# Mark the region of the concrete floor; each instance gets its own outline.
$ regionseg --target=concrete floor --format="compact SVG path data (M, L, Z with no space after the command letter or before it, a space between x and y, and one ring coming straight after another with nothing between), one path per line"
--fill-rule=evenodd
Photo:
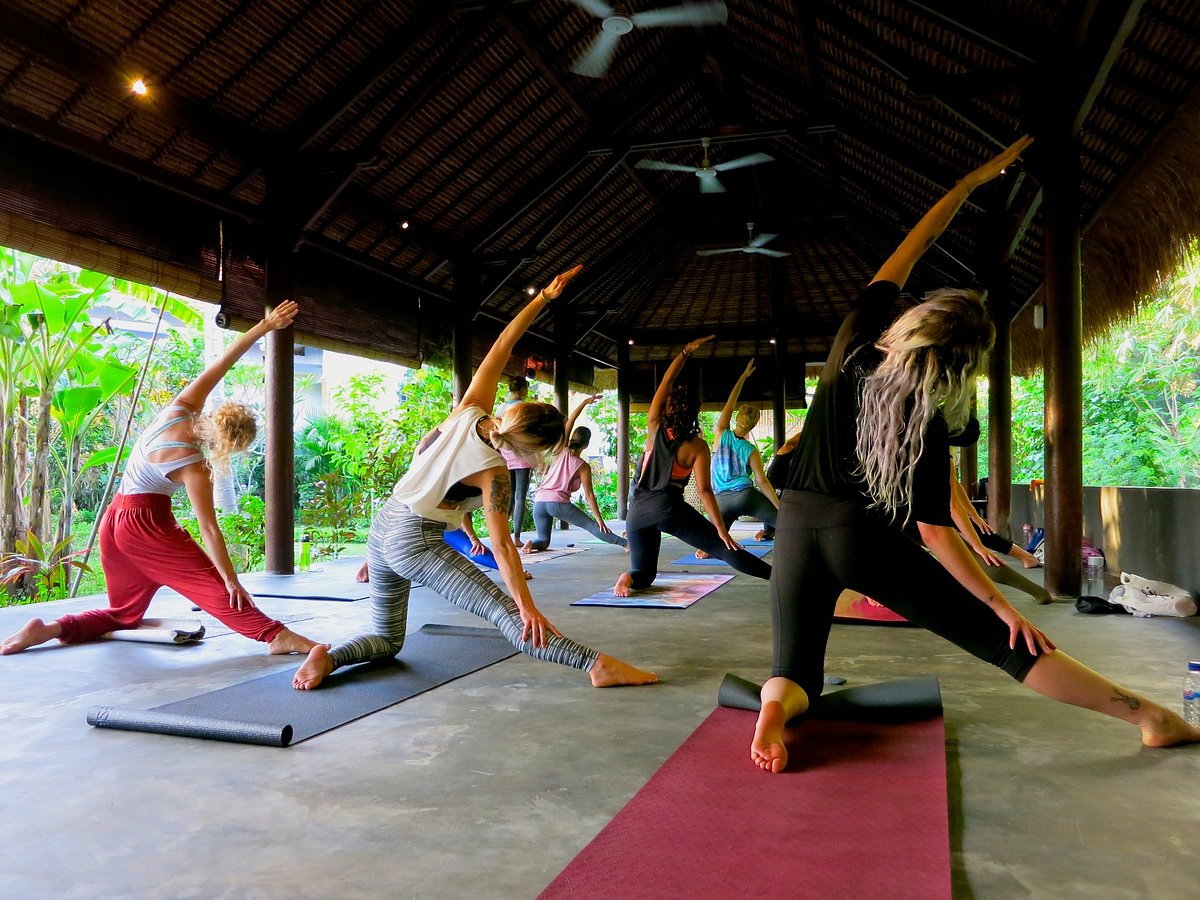
M660 673L660 686L596 691L579 672L519 656L291 748L277 749L92 729L83 721L90 705L150 707L297 665L231 633L184 647L109 642L66 648L51 645L0 660L0 891L5 898L245 898L304 897L533 898L611 818L714 707L717 686L727 670L761 680L770 668L770 629L766 586L743 575L685 611L571 608L568 602L612 583L627 558L615 547L588 544L588 552L537 564L532 589L541 608L566 634ZM1194 898L1200 895L1200 748L1144 751L1132 727L1042 699L920 629L835 626L826 669L856 684L926 673L940 678L945 704L954 890L959 898ZM1068 602L1040 608L1012 593L1013 601L1070 652L1129 687L1178 707L1185 660L1200 656L1200 621L1079 616ZM350 636L368 625L368 604L262 599L269 614L313 616L295 629L326 641ZM411 629L427 621L480 624L422 588L414 593ZM29 607L0 609L0 633L10 634L30 616ZM38 607L43 617L96 605L93 598ZM154 601L151 616L188 615L180 601ZM682 555L682 544L664 540L663 563ZM864 834L864 847L889 839ZM556 544L580 538L557 532Z

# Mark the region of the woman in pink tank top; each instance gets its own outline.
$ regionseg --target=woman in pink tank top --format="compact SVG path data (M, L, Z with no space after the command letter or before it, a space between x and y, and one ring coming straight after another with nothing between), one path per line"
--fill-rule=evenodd
M546 550L550 546L554 518L577 525L604 542L626 547L627 539L614 533L604 522L593 488L591 465L580 455L590 442L591 430L585 427L572 428L585 407L602 396L598 394L586 399L576 407L566 422L565 432L568 437L568 444L558 455L548 470L535 497L534 516L537 537L526 542L522 549L523 554ZM571 495L582 488L592 513L591 518L571 502Z

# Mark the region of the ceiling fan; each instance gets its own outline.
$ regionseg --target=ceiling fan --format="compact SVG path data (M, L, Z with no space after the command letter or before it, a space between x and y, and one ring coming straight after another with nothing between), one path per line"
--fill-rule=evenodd
M700 167L695 167L649 159L642 159L635 164L635 168L670 171L690 172L698 177L701 193L719 193L727 191L717 177L717 173L773 161L773 157L764 153L755 153L713 165L708 158L709 138L705 137L700 140L704 154Z
M765 245L776 238L778 234L761 234L756 237L754 235L754 222L747 222L748 240L746 246L714 249L704 249L695 251L697 256L708 256L739 252L751 254L760 254L775 258L786 257L791 253L766 248Z
M578 58L572 68L576 74L596 78L604 76L610 64L620 37L638 28L692 26L727 23L728 15L724 0L650 10L621 16L603 0L571 0L575 5L601 19L601 30L586 52Z

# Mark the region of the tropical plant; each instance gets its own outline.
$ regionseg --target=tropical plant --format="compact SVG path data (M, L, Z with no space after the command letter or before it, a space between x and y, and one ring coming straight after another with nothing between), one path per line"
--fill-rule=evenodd
M71 571L92 572L91 568L80 559L87 551L68 552L70 536L54 545L44 544L31 529L24 538L15 541L15 551L0 553L0 584L6 585L10 590L8 603L20 597L19 584L33 584L26 598L15 602L39 602L66 597ZM0 605L5 605L4 595L0 595Z

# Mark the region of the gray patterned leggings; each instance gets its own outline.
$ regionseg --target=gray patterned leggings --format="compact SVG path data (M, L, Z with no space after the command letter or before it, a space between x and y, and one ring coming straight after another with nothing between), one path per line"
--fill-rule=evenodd
M395 657L402 649L406 635L408 600L413 581L427 586L456 605L493 623L510 643L532 657L588 671L597 659L597 652L569 639L548 635L547 645L539 648L521 640L523 624L516 602L477 568L470 560L450 547L443 539L444 523L417 517L404 505L390 499L376 515L370 529L367 549L373 634L361 635L334 648L330 655L335 667Z

